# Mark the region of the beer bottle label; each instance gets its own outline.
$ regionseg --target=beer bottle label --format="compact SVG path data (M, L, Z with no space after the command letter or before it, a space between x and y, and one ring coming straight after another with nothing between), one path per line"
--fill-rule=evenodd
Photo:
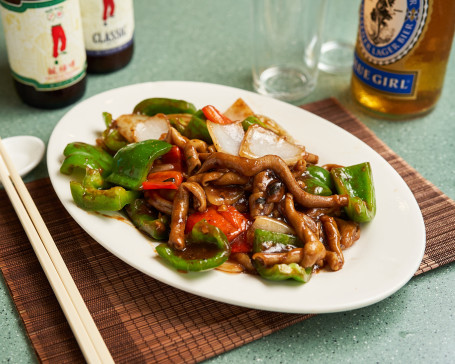
M80 19L79 4L77 0L22 1L16 5L6 1L0 0L0 10L4 31L10 67L14 78L24 84L33 86L40 91L50 91L68 87L82 79L86 72L86 58Z
M85 44L88 56L102 56L116 53L130 46L133 41L134 25L134 19L133 4L132 0L80 0Z
M418 72L388 66L394 64L410 53L417 43L423 31L428 18L429 0L362 0L360 11L359 34L359 42L362 58L356 52L354 62L354 72L357 77L372 88L394 95L410 97L414 96L417 80Z

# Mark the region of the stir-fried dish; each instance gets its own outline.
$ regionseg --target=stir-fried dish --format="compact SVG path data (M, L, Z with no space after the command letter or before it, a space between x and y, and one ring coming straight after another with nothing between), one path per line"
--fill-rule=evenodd
M371 169L368 162L347 166L332 164L318 166L318 156L307 151L274 121L264 116L255 114L243 100L239 99L223 113L210 104L199 110L187 101L164 98L151 98L139 102L132 112L115 118L109 113L103 113L106 127L94 145L78 142L67 144L60 172L75 177L70 186L74 201L80 208L91 211L122 211L138 229L155 241L162 241L155 247L160 259L178 271L201 271L215 268L229 272L247 272L271 280L291 279L306 283L314 271L322 269L337 271L344 266L344 251L360 238L360 224L371 221L375 215L376 205Z

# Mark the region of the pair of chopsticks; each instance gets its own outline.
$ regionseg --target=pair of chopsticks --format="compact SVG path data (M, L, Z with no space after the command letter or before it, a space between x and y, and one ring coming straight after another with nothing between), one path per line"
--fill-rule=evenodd
M56 246L54 241L47 228L23 181L16 170L0 139L0 179L20 220L51 286L57 298L85 358L88 363L114 363L113 359L86 306Z

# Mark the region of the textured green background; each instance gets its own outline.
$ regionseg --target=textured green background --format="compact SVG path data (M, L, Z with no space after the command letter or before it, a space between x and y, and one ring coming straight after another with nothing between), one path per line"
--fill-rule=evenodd
M320 315L210 360L209 363L241 363L262 362L266 363L309 362L450 362L455 360L455 315L453 303L455 299L455 265L451 264L413 279L406 286L390 297L370 307L342 313ZM133 61L128 67L113 74L89 77L85 98L116 87L147 81L168 80L186 80L216 83L252 90L249 41L251 12L249 0L212 1L208 0L135 0L136 34L136 49ZM349 96L350 73L336 76L320 73L317 90L304 101L309 102L332 96L336 97L405 160L450 197L455 198L454 172L455 168L455 106L455 50L453 50L446 77L444 91L436 109L426 117L404 122L390 122L368 117L356 108ZM55 125L71 107L54 111L46 111L29 108L22 103L15 93L9 71L3 34L0 29L0 134L2 138L23 134L35 135L47 142ZM28 363L36 360L2 276L0 276L0 362ZM330 12L326 22L327 33L352 32L356 28L359 0L329 0ZM43 161L34 172L27 176L27 181L47 176L46 165Z

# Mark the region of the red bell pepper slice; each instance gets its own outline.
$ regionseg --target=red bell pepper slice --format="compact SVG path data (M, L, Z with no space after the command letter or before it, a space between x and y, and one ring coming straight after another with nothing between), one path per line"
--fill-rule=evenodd
M176 190L180 185L183 181L183 176L181 172L175 171L164 171L158 172L151 173L147 176L147 180L141 184L144 190L161 189L172 189Z
M225 116L213 106L212 105L208 105L204 107L203 106L202 110L206 118L211 121L218 124L230 124L234 122L228 118Z
M250 222L247 217L246 217L241 213L233 206L229 205L227 205L220 208L218 209L218 213L224 217L227 221L237 228L242 230L243 232L247 229L250 224Z
M196 212L188 216L186 226L185 232L188 233L191 231L196 223L202 220L206 220L210 224L221 229L223 227L222 231L226 234L227 231L235 230L235 227L228 222L217 212L217 208L214 206L210 206L206 211L202 212Z
M191 231L194 225L201 220L206 220L210 224L220 229L226 236L229 242L233 241L237 237L243 232L247 230L249 223L248 219L244 216L232 206L228 206L225 211L224 207L221 209L215 206L211 206L204 212L197 212L188 216L185 232L187 233Z
M171 164L174 166L174 170L178 171L182 171L182 159L183 161L182 153L181 149L178 146L174 145L169 152L164 155L160 158L164 165L165 164Z
M252 251L253 246L251 241L249 242L247 238L247 231L242 232L242 233L232 240L231 245L231 253L248 253Z

